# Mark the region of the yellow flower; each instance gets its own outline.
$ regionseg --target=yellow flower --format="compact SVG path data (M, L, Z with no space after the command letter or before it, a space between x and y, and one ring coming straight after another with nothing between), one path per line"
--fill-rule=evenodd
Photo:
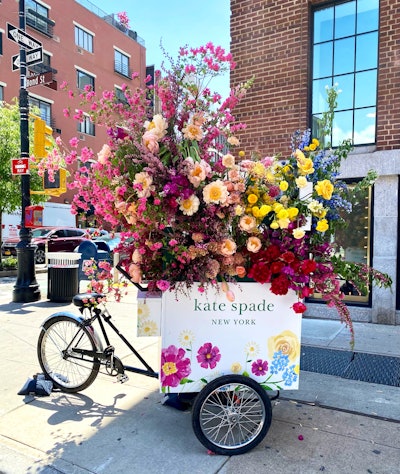
M304 230L300 228L297 228L293 230L293 237L296 239L300 239L304 237L305 233L305 231Z
M258 199L258 196L252 193L253 194L248 195L247 200L250 203L248 204L253 204L257 203Z
M264 217L272 211L272 207L264 204L260 208L260 217Z
M281 229L287 229L290 223L290 222L289 218L285 217L287 218L281 218L278 220L278 224Z
M231 372L237 374L241 372L242 371L242 367L240 363L238 362L233 362L231 366Z
M287 355L291 363L295 363L298 362L300 355L300 342L296 334L289 330L284 330L279 334L275 336L270 337L267 342L268 348L268 354L271 361L275 352L280 352L284 355Z
M277 221L275 220L271 222L270 227L270 228L274 229L274 230L279 228L279 225Z
M282 180L279 184L279 189L280 187L281 191L286 191L288 189L289 185L287 181L286 180Z
M276 212L276 213L280 211L283 207L283 205L281 203L275 202L272 207L274 212Z
M261 217L260 215L260 211L259 207L255 206L253 206L251 210L254 217L259 218L257 217Z
M296 184L299 189L306 187L308 182L306 177L305 176L301 176L295 179Z
M277 219L285 219L289 217L288 209L282 208L276 214Z
M309 158L305 158L305 159L298 163L299 171L300 169L301 174L306 175L311 174L314 172L313 163L311 159Z
M240 158L243 158L245 156L245 152L242 150L240 150L238 154Z
M263 164L259 162L256 162L253 167L252 169L252 173L255 175L259 176L263 176L265 173L265 168Z
M315 190L317 191L318 195L323 197L323 198L327 200L331 199L331 198L334 188L333 184L328 180L326 179L321 181L320 182L319 180L315 186Z
M320 144L318 139L314 138L313 137L312 142L317 148L319 145Z
M238 205L235 208L235 215L237 216L241 216L243 214L244 210L242 206Z
M327 219L322 219L318 221L316 228L316 230L320 232L324 232L329 229L329 225Z
M298 208L293 207L289 207L287 211L288 211L288 215L289 219L293 220L298 214L299 212Z
M309 146L309 150L311 151L315 151L315 150L317 147L315 143L311 143Z

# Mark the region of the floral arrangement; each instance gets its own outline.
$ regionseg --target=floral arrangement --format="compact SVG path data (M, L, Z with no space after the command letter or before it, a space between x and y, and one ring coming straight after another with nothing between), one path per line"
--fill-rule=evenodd
M347 141L335 150L322 146L308 131L294 133L289 156L263 157L256 153L249 154L240 149L240 132L246 125L235 122L234 108L245 96L253 80L237 85L226 100L209 89L209 80L235 67L231 55L210 43L200 48L181 48L177 61L167 56L172 67L158 71L155 86L131 90L123 83L124 100L117 100L113 91L104 92L99 99L89 86L80 96L94 122L106 126L109 140L98 153L86 147L77 152L78 139L70 140L71 150L63 158L67 164L80 163L70 185L77 190L73 203L76 213L94 206L96 218L109 227L121 231L122 241L119 250L123 258L121 263L134 282L147 282L149 290L182 291L200 281L199 291L205 291L209 285L220 286L230 300L234 299L233 283L243 278L269 284L273 294L282 295L294 289L300 300L292 306L295 312L302 313L307 309L302 299L318 292L329 306L336 306L342 319L351 326L350 316L343 300L339 277L346 279L361 291L372 282L387 287L391 284L390 278L366 266L347 263L337 254L331 238L336 228L344 223L343 213L351 212L351 194L338 176L340 164L352 148ZM149 90L160 105L160 113L149 115ZM377 175L371 171L352 194L372 184ZM333 88L328 91L329 104L338 92ZM80 120L84 112L78 111L73 118Z

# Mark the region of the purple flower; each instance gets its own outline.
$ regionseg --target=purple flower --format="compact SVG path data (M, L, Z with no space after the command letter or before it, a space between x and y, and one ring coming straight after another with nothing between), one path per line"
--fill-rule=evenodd
M254 361L251 368L253 374L257 376L264 376L268 370L268 362L261 359L257 359L259 360Z
M171 344L168 348L162 350L161 359L161 370L160 377L162 386L177 387L182 379L186 377L191 373L190 360L189 358L184 358L186 351L182 348L178 348Z
M219 351L219 348L215 346L213 347L211 343L206 343L200 347L198 351L197 360L201 367L214 369L221 358L221 355Z

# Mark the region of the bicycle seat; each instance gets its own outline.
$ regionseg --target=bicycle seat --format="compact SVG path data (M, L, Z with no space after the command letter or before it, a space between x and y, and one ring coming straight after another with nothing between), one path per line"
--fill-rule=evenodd
M73 304L78 307L93 307L95 306L101 301L105 298L106 294L93 292L91 293L83 293L75 295L72 300Z

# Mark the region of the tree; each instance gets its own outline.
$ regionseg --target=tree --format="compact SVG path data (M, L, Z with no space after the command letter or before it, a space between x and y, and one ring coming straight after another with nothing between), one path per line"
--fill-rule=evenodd
M12 213L21 207L21 177L12 174L11 159L20 157L20 116L19 107L16 101L12 104L2 103L0 107L0 242L2 238L2 213ZM42 183L42 178L38 176L36 169L30 164L30 169L31 179L30 184L32 190L39 190L43 188ZM31 200L32 204L37 204L48 199L45 195L32 195ZM33 147L33 125L31 122L29 128L31 150ZM1 261L1 251L0 253L0 263Z

